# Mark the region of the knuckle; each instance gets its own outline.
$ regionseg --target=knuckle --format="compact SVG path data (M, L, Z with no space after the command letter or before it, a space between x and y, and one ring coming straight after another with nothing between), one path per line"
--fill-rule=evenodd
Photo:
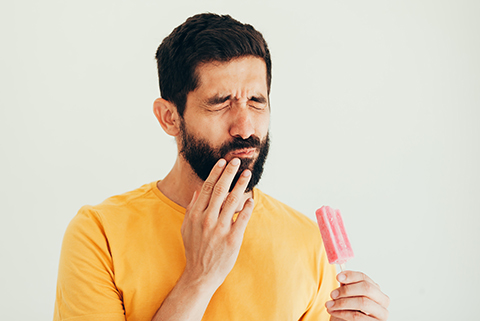
M210 181L206 180L208 181L205 181L203 185L202 190L205 194L210 194L214 188L215 186L215 184Z
M369 299L365 297L361 297L360 299L360 303L362 307L366 307L370 304L370 300Z
M216 184L213 190L214 195L218 196L222 196L222 195L226 194L227 190L226 186L225 186L221 184Z
M217 230L224 231L226 228L227 230L228 224L224 223L226 222L220 221L217 224Z
M248 215L246 215L245 211L243 211L237 215L235 222L236 224L240 224L241 222L245 223L248 219Z
M363 313L356 311L354 312L353 312L352 316L352 320L354 321L358 321L364 319L364 315L365 316Z
M370 293L371 289L372 289L372 285L368 282L363 282L363 288L365 292L366 293Z
M226 242L229 247L235 247L237 243L237 239L234 234L231 234L226 237Z
M234 205L238 203L239 199L235 194L228 194L230 195L226 198L225 203L227 205Z
M203 231L207 231L210 230L213 225L213 224L212 220L211 220L207 218L206 218L202 221L201 226Z

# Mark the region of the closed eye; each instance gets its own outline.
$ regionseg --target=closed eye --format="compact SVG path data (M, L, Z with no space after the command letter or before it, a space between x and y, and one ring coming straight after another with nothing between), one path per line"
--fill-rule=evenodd
M266 108L268 106L267 99L262 95L258 95L260 96L254 96L250 97L249 102L249 106L253 108L258 110L262 110Z
M266 107L266 105L250 104L249 106L257 110L264 110Z
M230 104L226 104L228 105L216 106L212 107L208 109L211 112L218 112L226 109L230 107Z

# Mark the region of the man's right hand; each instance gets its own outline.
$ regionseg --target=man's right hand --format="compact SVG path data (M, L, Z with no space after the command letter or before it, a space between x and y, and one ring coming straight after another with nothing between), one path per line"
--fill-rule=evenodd
M228 192L234 177L238 170L241 161L235 157L228 165L224 159L219 160L212 170L199 193L195 192L186 212L184 221L181 230L185 248L186 262L186 267L184 272L192 282L200 282L202 285L216 289L221 285L233 267L237 259L245 230L254 206L252 198L246 200L234 223L232 218L244 199L244 193L252 173L248 169L242 173L231 193Z
M223 159L219 160L204 183L200 192L195 192L190 203L187 208L181 231L185 249L186 265L184 272L155 315L152 320L201 320L208 304L216 290L223 282L232 269L238 256L246 227L254 207L253 200L250 198L245 201L244 193L251 176L250 170L245 170L241 175L232 191L228 192L232 182L240 166L239 158L235 158L228 163ZM233 223L233 217L238 208L242 209Z

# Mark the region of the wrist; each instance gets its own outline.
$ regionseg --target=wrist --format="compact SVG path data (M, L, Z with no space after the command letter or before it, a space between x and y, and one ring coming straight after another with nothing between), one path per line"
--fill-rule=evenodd
M195 273L187 269L186 268L177 283L177 286L184 288L203 296L210 297L212 296L221 284L223 282L219 282L213 279L209 275Z
M218 287L213 286L211 282L206 282L205 278L197 277L186 271L184 271L171 291L153 317L152 321L165 320L201 320L213 295Z

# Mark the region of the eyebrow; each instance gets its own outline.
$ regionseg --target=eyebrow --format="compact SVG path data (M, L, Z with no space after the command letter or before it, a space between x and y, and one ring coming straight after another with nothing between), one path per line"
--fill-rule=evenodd
M225 96L220 96L216 95L216 96L210 98L205 101L206 104L210 106L213 106L221 104L231 99L231 95Z
M249 101L250 100L258 103L264 104L268 103L267 102L266 98L262 95L258 95L260 96L254 96L250 97Z
M211 106L222 104L231 99L233 97L230 95L226 96L222 96L216 95L207 99L205 102L206 105ZM248 99L250 100L259 103L264 104L268 103L267 102L266 98L262 95L257 95L259 96L252 96Z

